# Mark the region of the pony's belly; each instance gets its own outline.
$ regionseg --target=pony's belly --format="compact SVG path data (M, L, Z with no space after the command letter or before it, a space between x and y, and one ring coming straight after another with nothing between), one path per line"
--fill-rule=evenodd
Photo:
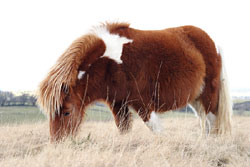
M204 84L204 76L203 71L201 71L195 70L197 71L187 72L181 72L181 74L177 75L174 74L170 75L167 73L164 74L165 76L161 78L161 77L154 81L152 85L150 85L150 89L151 89L150 93L152 96L154 100L154 106L157 106L157 109L160 110L166 111L167 110L175 110L179 108L181 108L185 106L190 102L194 101L195 99L199 97L203 90ZM153 84L156 83L158 84Z
M157 107L157 110L162 111L175 110L181 108L185 106L189 103L194 100L195 96L196 98L195 92L186 93L186 92L181 93L176 93L172 91L165 91L167 92L162 92L162 97L161 95L160 100L156 100L154 103L160 107Z

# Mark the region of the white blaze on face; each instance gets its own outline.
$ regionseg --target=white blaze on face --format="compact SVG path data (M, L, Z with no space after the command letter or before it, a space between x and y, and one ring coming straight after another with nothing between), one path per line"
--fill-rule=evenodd
M134 41L130 39L128 39L125 37L120 37L120 36L116 34L112 34L108 31L106 27L100 27L96 29L95 28L94 32L97 36L103 40L106 46L106 48L105 52L103 56L106 56L114 60L118 63L122 63L121 57L123 48L123 45Z
M82 79L85 73L85 71L79 71L78 76L79 81L81 79Z
M150 117L149 121L145 122L145 123L149 129L153 131L153 132L157 132L157 133L161 132L163 128L162 127L159 119L155 112L153 111L150 116Z

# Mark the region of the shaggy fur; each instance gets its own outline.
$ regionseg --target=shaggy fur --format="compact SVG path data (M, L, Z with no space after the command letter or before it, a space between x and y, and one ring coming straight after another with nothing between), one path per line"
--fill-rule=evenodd
M69 134L75 134L84 114L86 106L97 100L103 100L110 106L117 126L121 132L128 131L131 126L131 114L127 106L133 107L144 122L149 122L152 111L159 112L163 112L180 108L190 103L199 102L206 114L211 112L215 115L223 114L227 116L228 110L220 110L219 99L226 100L230 100L218 94L221 90L224 94L226 90L221 85L221 56L217 54L214 43L208 35L202 30L196 27L190 26L186 26L154 31L144 31L130 28L128 23L106 23L94 29L91 33L80 38L74 42L70 47L59 59L46 78L40 85L39 89L38 102L42 108L50 114L50 129L52 140L57 140ZM106 45L109 41L105 34L100 35L96 34L96 29L105 29L108 35L112 37L111 43L116 41L122 41L122 52L115 52L111 49L118 49ZM85 71L84 75L78 79L78 75L80 71ZM227 127L222 127L226 131L231 131ZM106 53L115 54L113 57ZM221 118L218 122L217 125L221 124ZM226 122L230 125L227 118ZM119 58L120 62L116 61Z

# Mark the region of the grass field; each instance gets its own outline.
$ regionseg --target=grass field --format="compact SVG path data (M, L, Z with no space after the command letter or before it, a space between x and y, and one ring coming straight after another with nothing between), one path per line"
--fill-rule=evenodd
M37 122L46 120L46 119L45 115L41 113L37 107L0 107L0 125L5 124L12 124L29 123L35 123Z
M20 107L0 107L0 125L8 124L12 124L31 123L42 122L46 120L47 119L45 115L36 107L22 107L18 106ZM89 111L87 111L85 120L98 121L108 121L112 119L112 116L110 112L107 108L100 106L92 106L94 107L90 107Z
M120 166L124 167L133 166L192 166L196 167L205 166L230 166L249 167L250 161L250 117L244 116L233 116L233 132L232 136L220 137L216 136L202 137L199 125L199 120L191 114L170 113L163 115L161 119L164 129L161 134L153 134L144 124L140 119L135 118L131 132L125 135L119 134L111 115L109 111L100 111L100 106L96 106L87 112L87 117L76 139L70 139L57 145L49 143L48 120L35 108L0 108L0 167L27 167L31 166L52 167L66 167L70 166L77 167L105 167Z
M45 115L36 107L22 107L18 106L20 107L0 107L0 125L9 124L10 124L33 123L46 121L45 120L47 119ZM85 120L88 121L108 121L113 120L113 117L111 113L107 107L99 105L94 105L90 107L89 106L88 110L85 115ZM175 112L170 114L169 113L165 114L160 115L162 118L170 116L173 117L181 117L183 116L187 117L191 117L195 116L191 113L186 113L186 114Z

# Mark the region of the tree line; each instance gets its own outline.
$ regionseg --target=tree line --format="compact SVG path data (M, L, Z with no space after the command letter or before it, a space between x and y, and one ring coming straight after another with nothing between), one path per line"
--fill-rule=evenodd
M36 106L36 102L37 100L35 95L31 95L27 93L22 93L19 95L15 95L11 92L5 91L0 91L0 106Z

